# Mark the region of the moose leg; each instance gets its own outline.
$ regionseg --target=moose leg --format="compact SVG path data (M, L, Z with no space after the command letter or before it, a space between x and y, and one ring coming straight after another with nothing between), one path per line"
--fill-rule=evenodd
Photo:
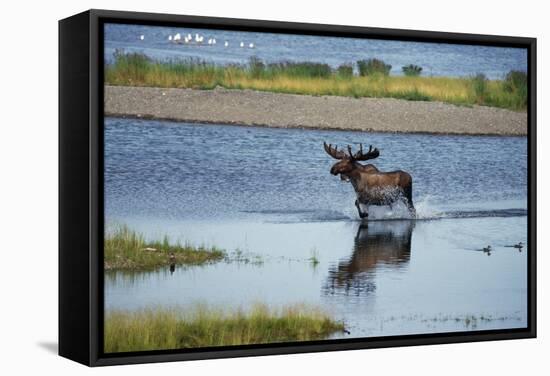
M410 212L413 218L416 218L416 210L413 205L412 202L409 202L408 205L409 212Z
M406 203L408 207L408 209L414 219L416 216L416 210L414 207L412 199L412 183L411 186L407 187L405 190L405 195Z
M357 207L360 218L367 218L368 216L368 211L363 212L361 208L360 204L358 200L355 201L355 206Z

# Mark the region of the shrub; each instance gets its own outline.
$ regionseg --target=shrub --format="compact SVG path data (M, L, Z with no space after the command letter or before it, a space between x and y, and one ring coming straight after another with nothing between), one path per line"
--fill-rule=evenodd
M359 72L359 76L364 76L380 74L385 76L389 75L392 66L383 62L384 61L373 58L374 59L362 60L357 61Z
M510 71L506 76L504 82L504 90L508 92L512 92L523 89L523 88L527 89L527 74L522 71Z
M482 73L477 73L472 79L472 85L474 92L475 97L478 104L482 104L485 100L485 99L487 92L487 79L486 75Z
M300 62L282 61L284 62L272 63L267 66L267 70L269 70L272 75L283 74L294 77L326 78L330 77L332 73L331 67L327 64L311 62Z
M403 65L402 70L406 77L407 76L420 76L423 68L419 66L412 64L408 64L410 65L404 66Z
M349 78L353 76L353 66L350 64L343 64L337 67L337 75L340 77L345 78Z
M506 92L514 94L519 102L519 106L522 107L527 105L528 89L528 83L527 76L526 72L520 71L510 71L506 76L503 84L503 88Z

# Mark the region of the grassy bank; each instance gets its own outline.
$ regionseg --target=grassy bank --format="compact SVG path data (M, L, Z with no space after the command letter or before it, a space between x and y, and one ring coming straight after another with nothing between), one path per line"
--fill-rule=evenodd
M150 309L132 313L121 311L108 312L105 317L105 353L119 352L221 346L293 341L317 340L326 338L333 333L343 331L344 325L333 320L326 314L317 309L300 306L287 307L280 310L270 309L263 305L256 305L252 310L246 313L242 311L226 312L209 308L205 306L200 306L190 312L179 312L175 310Z
M225 256L225 252L214 247L209 247L201 246L197 247L190 244L171 243L167 237L160 241L146 241L143 235L131 230L125 226L119 226L105 234L104 243L104 270L123 269L129 270L150 269L165 265L175 264L186 265L200 265L223 260Z
M403 67L405 76L389 76L389 66L376 59L358 61L356 65L350 64L345 64L335 69L325 64L306 62L284 62L267 64L256 58L252 58L248 65L220 66L193 59L181 61L163 62L156 62L141 54L126 54L118 52L115 56L115 62L105 66L105 83L110 85L143 86L177 88L212 89L219 86L229 89L248 89L284 93L315 95L331 95L335 96L393 98L410 100L439 101L460 105L484 105L524 111L527 104L527 84L526 75L522 72L510 72L503 80L489 80L482 74L467 78L427 77L421 76L421 67L412 66ZM353 72L357 65L357 73Z

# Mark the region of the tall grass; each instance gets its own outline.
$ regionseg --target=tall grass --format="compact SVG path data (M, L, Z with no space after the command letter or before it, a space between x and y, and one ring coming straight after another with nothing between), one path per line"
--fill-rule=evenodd
M248 312L240 310L229 312L200 305L189 311L183 312L172 309L149 309L136 312L117 311L107 312L105 316L104 337L104 349L105 353L136 351L238 345L280 342L318 340L326 338L333 333L344 330L344 324L335 321L327 314L317 309L304 306L291 306L279 310L271 309L264 305L257 304Z
M201 246L197 247L190 244L171 243L168 237L165 236L161 241L146 241L143 235L130 229L125 226L118 226L112 230L106 232L104 239L104 270L123 269L129 270L136 269L149 269L170 264L199 265L223 260L225 256L225 252L215 247L209 247Z
M362 76L360 66L358 75L353 74L353 66L349 64L341 66L334 71L326 64L303 62L283 62L268 64L257 58L252 58L247 65L237 65L219 66L195 59L161 62L153 61L141 54L125 54L117 51L114 63L105 66L105 83L112 85L206 89L212 89L219 86L229 89L248 89L273 92L312 95L326 95L356 97L389 98L428 101L438 101L460 105L484 105L524 111L527 104L527 79L520 75L523 72L511 73L503 80L488 80L484 75L468 78L405 76L392 76L382 73L389 70L388 66L379 60L373 59L376 63L364 61L363 72L371 72ZM378 74L373 73L376 69L380 70Z

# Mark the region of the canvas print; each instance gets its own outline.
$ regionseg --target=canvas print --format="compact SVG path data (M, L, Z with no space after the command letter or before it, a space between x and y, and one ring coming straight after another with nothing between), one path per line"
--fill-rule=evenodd
M132 352L359 339L526 328L528 324L527 271L528 91L527 50L522 48L245 31L184 27L107 23L103 25L104 93L103 146L104 176L103 349L106 354Z

